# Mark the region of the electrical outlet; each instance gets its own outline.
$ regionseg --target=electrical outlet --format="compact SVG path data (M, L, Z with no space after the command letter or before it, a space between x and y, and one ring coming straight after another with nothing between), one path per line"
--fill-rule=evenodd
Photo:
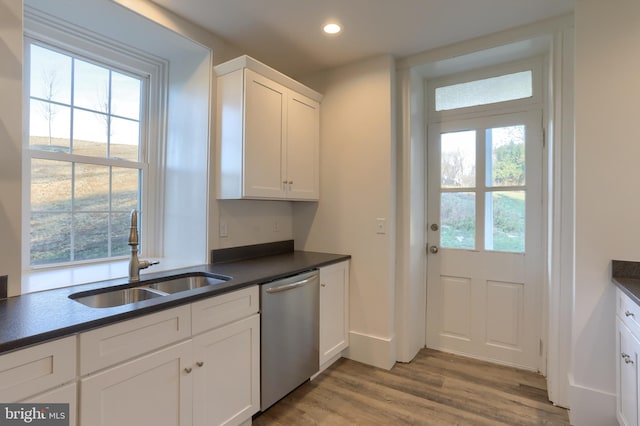
M276 220L273 224L273 232L276 233L280 232L279 225L279 224Z
M227 238L228 236L228 229L227 222L223 221L222 220L219 224L219 237L223 238Z

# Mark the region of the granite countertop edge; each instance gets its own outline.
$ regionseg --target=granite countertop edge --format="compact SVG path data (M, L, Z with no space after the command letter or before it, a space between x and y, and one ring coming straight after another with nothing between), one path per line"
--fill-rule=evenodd
M633 301L640 306L640 262L616 260L612 260L612 282L626 294Z
M198 265L169 271L141 274L141 281L133 283L124 278L67 287L11 297L0 301L0 354L24 348L33 345L68 336L94 328L168 309L250 286L265 283L306 271L350 259L351 255L301 251L288 252L223 263ZM131 304L108 308L91 308L69 298L71 294L111 287L135 287L164 279L193 273L200 274L222 275L231 278L222 283Z

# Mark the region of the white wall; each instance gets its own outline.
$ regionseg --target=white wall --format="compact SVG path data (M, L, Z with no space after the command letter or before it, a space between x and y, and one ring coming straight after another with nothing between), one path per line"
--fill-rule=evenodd
M575 295L572 346L571 421L578 425L598 425L615 424L615 367L614 288L610 280L612 259L640 261L640 199L638 195L640 179L640 143L636 127L640 113L638 102L640 95L640 55L637 51L640 44L640 3L635 0L621 0L604 2L600 0L578 0L575 13L576 42L575 94L576 114L576 236Z
M352 254L350 281L350 358L389 369L396 360L394 336L395 212L395 140L393 95L395 86L395 65L392 58L383 56L327 71L302 81L324 95L321 108L320 175L321 203L297 203L293 204L294 222L294 235L297 249ZM386 235L377 234L377 218L386 218Z
M13 0L0 0L0 91L1 95L0 104L0 275L9 275L9 296L20 294L21 242L21 202L22 124L22 47L23 33L22 2Z

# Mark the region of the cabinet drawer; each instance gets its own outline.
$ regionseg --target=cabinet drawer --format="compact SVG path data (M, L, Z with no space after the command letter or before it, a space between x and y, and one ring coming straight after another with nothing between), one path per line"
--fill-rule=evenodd
M192 304L192 330L193 334L197 334L251 315L259 311L259 290L257 285L244 289L224 294L200 301Z
M0 401L6 402L13 401L18 401L71 381L76 377L76 336L72 336L13 352L0 356Z
M640 307L632 300L620 289L617 289L617 309L618 315L623 322L631 331L635 336L640 336Z
M122 322L83 333L79 335L80 353L80 374L85 375L101 369L146 353L190 337L191 329L190 305L186 305Z

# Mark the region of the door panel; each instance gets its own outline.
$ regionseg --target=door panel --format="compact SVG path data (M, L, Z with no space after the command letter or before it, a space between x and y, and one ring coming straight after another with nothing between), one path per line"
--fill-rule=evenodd
M430 249L428 263L427 304L427 346L438 349L534 370L539 369L540 361L538 342L540 337L542 268L542 145L539 112L528 112L441 123L429 127L428 151L428 238Z

